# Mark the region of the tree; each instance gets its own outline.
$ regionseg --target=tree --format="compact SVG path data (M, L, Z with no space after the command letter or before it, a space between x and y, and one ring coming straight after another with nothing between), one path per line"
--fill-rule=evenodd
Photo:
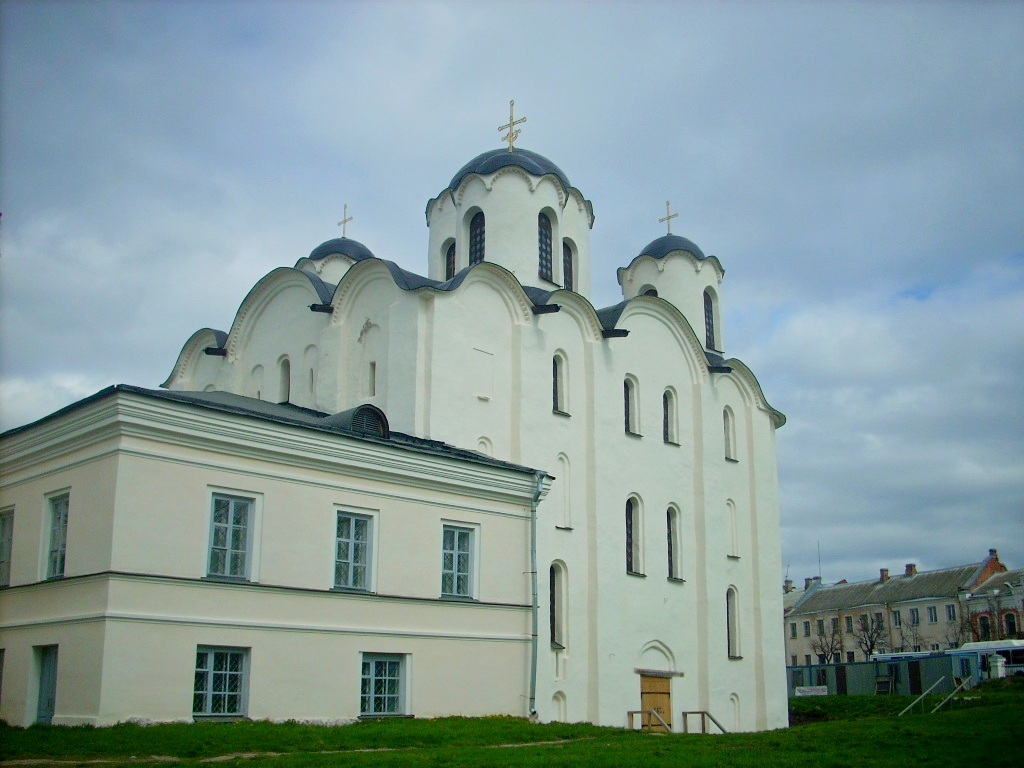
M835 663L841 660L841 654L843 647L842 635L839 630L838 622L833 622L828 630L821 634L815 636L811 643L811 647L813 652L824 659L824 663L828 664Z
M919 623L906 622L899 628L900 642L902 650L907 651L921 651L924 645Z
M960 647L963 643L973 639L973 631L970 622L970 618L966 611L961 613L960 619L948 622L943 636L945 641L951 649Z
M877 651L885 650L887 643L887 637L883 619L876 619L869 621L867 615L861 615L856 623L853 634L855 642L867 658Z

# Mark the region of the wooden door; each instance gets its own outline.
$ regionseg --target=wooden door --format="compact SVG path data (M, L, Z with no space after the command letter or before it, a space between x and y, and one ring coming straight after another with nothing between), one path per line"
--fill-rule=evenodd
M51 725L55 710L56 687L57 681L57 656L58 646L46 646L39 649L40 674L36 722Z
M641 709L645 711L642 717L642 725L643 729L664 730L662 723L647 712L655 711L671 732L672 726L671 683L671 677L641 675Z

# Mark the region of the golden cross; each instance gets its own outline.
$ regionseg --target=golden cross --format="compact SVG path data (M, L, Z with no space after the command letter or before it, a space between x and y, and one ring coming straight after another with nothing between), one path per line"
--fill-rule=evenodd
M666 217L660 218L658 223L665 222L667 225L667 234L671 234L671 219L679 217L679 213L670 213L670 202L666 200Z
M508 133L501 139L509 143L509 152L513 151L514 142L521 132L517 129L513 129L515 125L526 122L526 116L518 120L514 120L514 100L510 100L510 118L508 123L498 127L499 132L508 129Z
M343 219L338 222L338 226L342 226L342 237L345 238L346 236L346 225L354 219L347 214L347 202L343 209Z

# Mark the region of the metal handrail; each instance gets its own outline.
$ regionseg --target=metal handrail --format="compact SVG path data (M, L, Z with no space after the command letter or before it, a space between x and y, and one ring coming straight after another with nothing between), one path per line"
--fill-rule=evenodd
M710 719L719 729L723 734L728 732L708 711L681 711L684 733L689 733L688 726L688 715L701 715L701 733L708 733L707 720Z
M939 703L930 713L935 713L958 693L968 687L973 677L969 676L961 681L948 696Z
M671 728L658 713L656 710L633 710L631 711L627 711L628 725L631 730L634 729L634 715L643 714L653 715L667 732L672 732ZM644 727L643 722L640 728Z
M918 703L924 699L932 690L945 680L945 676L942 676L934 683L916 699L896 716L901 716L914 707Z

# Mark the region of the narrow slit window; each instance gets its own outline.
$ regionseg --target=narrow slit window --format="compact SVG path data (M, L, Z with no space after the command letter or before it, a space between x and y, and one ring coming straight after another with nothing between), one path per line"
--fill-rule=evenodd
M538 214L538 273L540 278L548 281L552 281L552 227L550 219L545 213Z
M485 251L485 218L483 212L477 212L471 220L470 227L469 252L469 261L470 265L475 265L484 261Z

